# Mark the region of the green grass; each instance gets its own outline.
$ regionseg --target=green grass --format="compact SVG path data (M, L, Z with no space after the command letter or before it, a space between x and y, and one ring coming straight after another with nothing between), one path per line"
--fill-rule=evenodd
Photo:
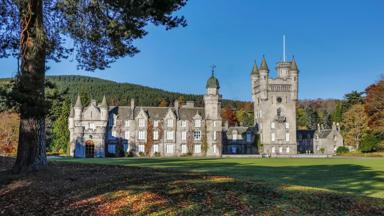
M303 190L312 188L322 190L326 190L353 194L379 198L384 198L384 159L378 159L369 158L365 159L353 158L344 159L340 158L326 159L294 159L290 158L272 159L248 158L224 158L220 159L204 158L170 158L152 159L130 158L114 158L76 159L69 158L65 159L55 159L61 161L83 163L145 167L186 172L205 172L218 175L222 175L234 177L241 180L262 181L278 186L285 185L296 189Z

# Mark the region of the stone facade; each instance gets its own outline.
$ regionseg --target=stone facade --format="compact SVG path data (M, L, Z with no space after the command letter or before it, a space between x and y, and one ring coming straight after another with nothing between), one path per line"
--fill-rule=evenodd
M260 153L271 154L297 154L296 129L296 105L298 97L298 69L295 60L288 62L281 62L277 63L276 68L277 75L276 78L270 78L269 69L265 58L264 56L259 70L255 63L251 74L252 90L252 97L254 104L255 124L259 131L261 146Z
M340 132L340 128L339 123L333 123L332 128L330 129L325 129L324 126L318 125L318 127L316 131L315 131L313 143L313 152L316 154L335 154L338 147L343 146L343 138Z
M71 156L78 157L91 157L122 156L127 153L137 155L144 155L152 156L156 155L167 156L178 156L190 154L194 156L209 156L220 157L222 150L221 138L222 130L222 120L220 115L221 105L221 96L219 93L219 83L213 73L207 82L207 92L204 98L204 107L195 107L193 102L189 101L186 105L180 106L176 100L173 107L152 107L136 106L133 99L130 106L107 106L106 99L104 96L102 103L97 106L96 101L92 100L91 104L83 108L79 96L75 105L72 109L69 119L70 141L70 148Z

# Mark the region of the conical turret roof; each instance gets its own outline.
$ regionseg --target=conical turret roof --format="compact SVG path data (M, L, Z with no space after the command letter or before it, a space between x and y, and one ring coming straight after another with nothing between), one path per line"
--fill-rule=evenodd
M108 106L105 95L104 94L102 101L102 102L100 106L100 107L104 108L108 108Z
M71 106L69 117L74 117L74 110L72 106L72 103Z
M298 71L298 67L296 63L294 56L291 63L290 71L291 70L293 70Z
M77 98L76 102L74 107L80 107L81 108L82 107L80 95L78 95Z
M268 66L266 60L264 55L261 63L260 70L264 70L269 71Z
M258 66L257 68L256 60L253 66L253 68L251 74L252 75L258 75L259 73Z

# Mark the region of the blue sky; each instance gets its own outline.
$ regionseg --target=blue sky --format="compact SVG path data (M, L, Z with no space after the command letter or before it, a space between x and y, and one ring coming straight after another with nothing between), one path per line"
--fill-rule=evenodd
M200 94L205 93L205 83L210 74L210 65L217 65L217 73L221 86L221 92L224 98L246 100L251 100L249 75L255 58L260 63L262 55L266 56L270 69L274 69L274 64L282 59L282 35L286 33L288 57L295 55L300 71L299 95L301 99L320 98L342 98L344 94L353 90L360 90L379 79L384 72L384 1L380 0L261 0L190 0L186 6L177 13L186 16L189 25L185 28L180 28L167 31L162 27L148 26L149 34L144 38L135 42L141 52L132 58L128 57L120 59L107 70L92 72L77 71L75 61L71 62L67 60L60 63L49 63L50 68L48 75L70 74L89 75L121 82L135 83L177 92ZM14 76L16 69L15 59L0 59L1 70L0 77Z

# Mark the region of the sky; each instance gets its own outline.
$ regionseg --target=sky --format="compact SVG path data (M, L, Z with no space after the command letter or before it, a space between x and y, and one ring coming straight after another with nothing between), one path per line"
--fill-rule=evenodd
M88 72L78 71L73 57L59 63L49 62L50 69L46 75L69 75L73 74L91 76L122 82L134 83L176 92L199 94L205 94L205 84L211 73L211 65L216 65L216 75L219 80L222 94L224 99L251 100L251 92L250 73L255 60L259 65L264 54L270 69L270 76L275 76L274 65L283 58L282 36L286 34L286 54L289 60L294 55L299 68L299 99L334 98L339 99L352 90L362 91L369 85L377 81L384 72L384 0L378 0L235 0L189 0L186 6L175 14L184 15L189 25L184 28L178 28L166 31L164 27L147 26L148 35L134 43L142 51L133 57L122 58L103 71ZM17 67L15 59L0 59L1 70L0 77L14 76Z

